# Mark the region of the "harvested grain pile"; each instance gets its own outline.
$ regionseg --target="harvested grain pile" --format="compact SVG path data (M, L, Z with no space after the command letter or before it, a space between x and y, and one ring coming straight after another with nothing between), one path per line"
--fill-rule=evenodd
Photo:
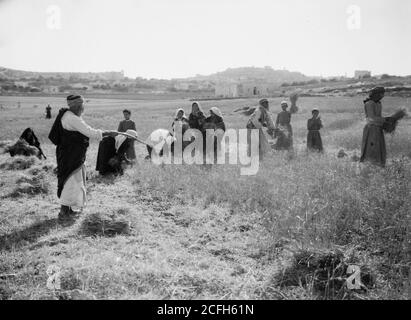
M6 152L8 152L8 146L11 145L12 142L10 141L0 141L0 154L2 154Z
M384 132L389 133L394 133L398 124L398 122L402 119L407 116L407 112L405 109L401 109L389 117L386 117L384 120L383 128Z
M6 148L7 152L9 152L12 157L20 155L23 156L39 156L39 152L38 148L35 147L28 144L25 140L21 139L19 139L16 143L7 147Z
M11 170L24 170L30 168L34 165L39 163L39 162L38 158L32 156L30 157L18 156L16 157L7 159L7 160L1 163L0 164L0 169Z
M106 215L97 213L93 213L85 217L81 224L80 228L79 233L86 236L103 236L110 237L121 234L129 234L130 229L129 227L129 223L122 218L118 218L113 215Z
M348 257L347 259L343 252L337 250L331 251L323 251L301 250L294 254L292 263L279 274L274 276L274 282L279 286L283 288L301 286L311 289L313 294L320 299L341 299L349 297L350 293L347 288L347 280L352 274L346 274L350 265ZM369 268L362 266L360 276L362 284L359 290L363 291L373 287L375 280L371 274Z
M34 176L44 172L55 172L53 171L57 168L56 167L54 164L50 163L46 163L46 164L34 166L28 171L29 174L34 175Z
M32 195L32 196L40 194L48 194L50 186L44 174L38 174L37 176L27 175L22 175L16 182L17 186L14 189L8 196L13 198L22 196L23 195Z

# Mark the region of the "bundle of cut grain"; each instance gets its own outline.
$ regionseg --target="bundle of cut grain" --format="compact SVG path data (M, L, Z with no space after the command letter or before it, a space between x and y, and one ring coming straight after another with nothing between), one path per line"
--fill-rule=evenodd
M292 114L297 113L299 109L297 105L296 104L299 96L298 93L294 93L290 95L290 99L291 103L290 112Z
M312 288L315 295L322 299L340 299L347 295L347 281L352 275L347 273L350 264L342 251L336 250L300 250L294 254L291 264L280 273L274 276L275 283L281 287L290 287L303 285L303 287ZM367 266L361 267L360 279L363 286L361 290L369 288L373 286L376 278L371 274L371 271Z
M386 117L384 120L383 128L384 132L389 133L394 133L398 124L398 122L406 116L407 116L407 112L406 109L401 109L389 117Z
M234 112L239 113L245 116L249 116L253 114L257 107L256 106L248 107L249 106L245 107L234 110Z
M114 236L120 234L128 234L130 230L128 222L123 219L115 217L97 213L93 213L86 216L82 222L80 228L79 233L86 236L105 236L109 237Z
M11 170L24 170L30 168L34 165L38 163L39 159L35 157L31 157L19 156L18 157L10 158L0 164L0 169Z
M7 152L9 152L12 157L19 155L26 156L39 156L39 149L35 147L28 144L25 140L21 139L20 139L13 145L11 145L7 147Z
M348 156L344 149L340 149L337 155L338 158L344 158Z

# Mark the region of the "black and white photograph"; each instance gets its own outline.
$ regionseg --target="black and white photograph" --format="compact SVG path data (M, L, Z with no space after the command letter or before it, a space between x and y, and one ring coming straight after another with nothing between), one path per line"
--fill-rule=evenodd
M241 316L252 319L262 314L261 303L291 300L410 300L411 288L411 0L0 0L0 300L123 300L152 303L147 319Z

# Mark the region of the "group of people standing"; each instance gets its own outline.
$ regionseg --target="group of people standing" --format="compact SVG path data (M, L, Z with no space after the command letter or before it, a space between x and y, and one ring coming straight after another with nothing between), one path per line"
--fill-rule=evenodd
M111 147L117 155L122 154L118 161L127 160L132 160L136 157L132 140L123 137L119 138L119 132L125 132L131 137L137 137L136 125L130 118L131 114L130 110L123 110L124 120L119 123L118 131L106 131L93 128L86 124L81 116L84 110L84 98L77 95L69 95L67 99L68 108L63 108L59 111L48 137L56 147L58 189L57 194L60 199L61 207L59 218L64 219L75 216L79 213L75 208L83 208L86 202L86 193L85 184L86 180L85 161L89 140L93 139L102 143L104 138ZM251 130L259 129L259 153L262 158L269 146L263 127L267 127L267 134L278 139L273 149L282 150L289 150L293 144L293 132L291 124L292 113L288 110L288 105L285 100L281 104L282 111L278 114L275 124L269 111L269 103L267 99L261 99L258 105L250 116L246 125L248 132L248 149L250 153L251 137ZM364 102L367 121L363 135L361 162L368 161L383 167L386 161L386 150L384 136L387 119L394 120L394 126L398 119L382 117L382 107L381 102L385 92L384 88L380 87L371 90L369 97ZM170 137L181 129L182 134L189 129L198 129L203 135L204 142L210 129L226 131L226 127L223 116L219 108L212 106L207 117L198 102L193 102L191 108L191 112L187 118L183 109L178 109L171 125ZM307 146L309 150L322 152L323 148L320 131L323 127L318 108L312 109L312 117L307 122ZM214 142L214 153L216 157L218 144Z
M282 111L277 116L275 123L274 122L269 111L269 103L267 99L261 99L258 106L251 115L246 126L248 130L247 140L248 148L248 154L251 155L251 130L255 129L259 129L259 155L261 159L270 148L270 144L262 128L267 127L267 134L273 138L277 138L276 143L271 147L276 150L291 150L293 147L293 131L291 123L292 116L292 112L288 110L288 105L287 101L282 101L281 104ZM319 115L319 110L315 107L312 111L312 118L308 119L307 126L308 131L307 138L307 149L311 151L323 152L323 146L320 131L323 127L321 119Z

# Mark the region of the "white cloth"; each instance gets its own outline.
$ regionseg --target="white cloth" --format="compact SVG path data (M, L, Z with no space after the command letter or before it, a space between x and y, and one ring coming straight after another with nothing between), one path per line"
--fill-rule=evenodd
M83 208L86 204L86 172L84 164L83 166L73 172L64 185L60 198L60 203L65 206L77 208Z
M61 205L78 208L83 208L86 203L86 171L83 163L83 166L72 173L65 183L60 198ZM69 110L63 116L61 120L62 126L65 129L69 131L77 131L91 139L101 141L103 131L98 129L94 129L85 123L83 119Z
M172 136L168 130L164 129L156 129L158 130L153 131L147 139L146 142L147 144L151 145L156 153L160 153L165 143L166 144L170 146L176 139Z
M122 144L126 141L127 137L121 134L120 134L115 137L115 148L117 153ZM137 131L129 129L131 130L127 130L125 133L136 138L138 138L138 136Z
M269 129L274 129L275 127L271 116L267 110L263 110L264 107L258 106L254 112L250 117L250 121L252 122L256 129L262 129L264 124L260 122L260 117L263 121L265 120Z
M103 131L98 129L94 129L88 125L86 123L82 118L76 115L72 112L70 110L66 112L65 113L61 119L62 127L65 129L71 131L77 131L91 139L95 139L99 141L103 140L102 139L102 135Z
M222 118L223 118L222 114L219 108L217 107L212 107L210 110L216 115Z

